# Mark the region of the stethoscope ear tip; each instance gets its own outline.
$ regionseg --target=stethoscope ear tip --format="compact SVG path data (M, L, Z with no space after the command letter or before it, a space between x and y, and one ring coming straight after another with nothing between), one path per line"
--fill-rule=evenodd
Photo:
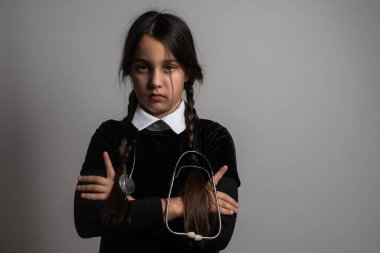
M194 239L196 234L193 232L188 232L187 235L188 237Z
M200 241L204 238L200 235L195 235L195 236L194 240L196 241Z
M204 238L200 235L196 234L193 232L188 232L187 235L188 237L195 240L195 241L199 241L203 239Z

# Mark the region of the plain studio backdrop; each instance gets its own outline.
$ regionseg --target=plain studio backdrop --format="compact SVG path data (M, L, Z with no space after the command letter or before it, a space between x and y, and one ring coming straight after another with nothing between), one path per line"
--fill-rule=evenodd
M149 8L167 9L173 11L187 21L194 34L200 61L205 71L205 84L197 90L196 107L201 117L215 120L228 128L234 138L242 186L239 190L241 207L233 237L225 252L284 253L380 253L380 1L309 0L215 1L87 1L9 0L0 2L1 105L0 252L57 252L98 252L99 239L82 239L76 234L73 218L73 200L76 181L91 137L97 127L107 119L122 119L126 113L127 98L119 88L117 75L124 35L132 19Z

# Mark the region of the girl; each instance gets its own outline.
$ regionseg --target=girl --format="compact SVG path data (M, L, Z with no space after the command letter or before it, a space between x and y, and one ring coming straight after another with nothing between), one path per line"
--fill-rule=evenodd
M236 167L235 151L233 141L227 129L215 122L198 118L194 105L193 88L195 81L202 82L203 74L198 62L191 32L183 20L171 14L148 11L137 18L132 25L126 37L120 69L120 73L123 83L130 79L133 88L129 96L128 115L121 121L110 120L101 124L92 137L79 178L75 199L75 223L78 234L84 238L101 236L100 252L191 252L218 252L226 247L232 235L238 210L237 189L240 184ZM183 89L186 94L186 102L182 100ZM210 169L215 171L212 179Z

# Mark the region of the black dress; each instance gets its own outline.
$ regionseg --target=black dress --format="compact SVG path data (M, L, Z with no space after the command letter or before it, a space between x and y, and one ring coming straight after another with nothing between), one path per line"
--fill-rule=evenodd
M104 205L103 201L86 200L80 197L80 192L76 191L75 195L74 212L75 224L78 234L84 238L101 236L100 252L217 252L225 248L230 240L235 226L236 214L231 216L222 215L222 227L220 235L215 240L203 241L203 246L184 236L173 235L167 231L163 218L161 202L161 198L167 198L175 163L184 150L183 145L187 139L185 131L177 135L172 130L156 131L145 130L139 131L132 126L136 141L136 161L133 176L136 188L133 194L135 201L128 202L129 216L123 223L116 226L106 225L101 222L100 212ZM197 130L198 149L209 159L214 173L223 165L228 165L229 169L217 185L217 189L238 200L238 188L240 184L236 166L235 148L232 138L227 129L215 122L209 120L199 119ZM80 175L92 175L107 176L102 155L105 150L109 153L114 169L118 168L120 161L120 157L118 152L120 143L123 137L123 130L120 121L108 120L97 129L91 140ZM170 222L173 227L180 228L182 223L181 218Z

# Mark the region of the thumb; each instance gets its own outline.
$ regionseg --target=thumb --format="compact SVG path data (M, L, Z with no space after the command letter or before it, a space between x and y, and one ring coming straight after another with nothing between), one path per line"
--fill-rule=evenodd
M112 164L108 154L109 153L105 151L104 153L103 151L103 159L105 164L107 177L108 178L113 180L115 176L115 171Z
M214 177L215 184L217 184L226 172L228 170L228 166L226 165L223 166L215 173L213 179Z

